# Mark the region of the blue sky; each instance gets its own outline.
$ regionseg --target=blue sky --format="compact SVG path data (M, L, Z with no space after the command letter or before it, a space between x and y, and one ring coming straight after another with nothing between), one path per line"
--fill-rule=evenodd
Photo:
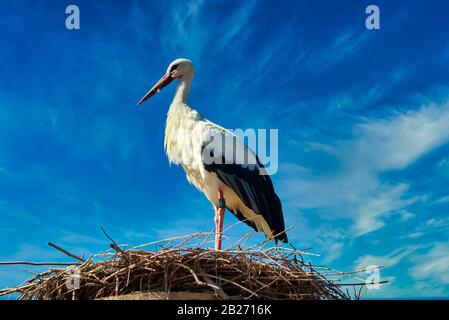
M79 255L104 250L108 244L100 230L101 225L119 242L137 245L159 238L213 229L213 208L198 191L188 184L181 169L169 166L163 151L164 118L176 86L168 87L140 109L135 103L163 73L170 62L179 57L189 58L195 63L196 73L189 103L208 118L227 128L279 128L279 172L272 177L284 207L286 224L294 227L289 236L298 247L311 247L322 256L312 261L347 271L373 264L382 265L381 279L391 281L380 290L370 290L366 297L441 297L449 295L449 51L447 1L214 1L44 1L2 1L0 5L1 72L0 90L0 260L66 260L45 243L52 241ZM0 287L11 286L30 276L19 268L0 267ZM375 3L381 9L381 30L365 29L365 6ZM65 30L65 7L77 3L81 12L81 30ZM248 229L239 226L228 233L227 242L237 239ZM228 214L225 224L237 221Z

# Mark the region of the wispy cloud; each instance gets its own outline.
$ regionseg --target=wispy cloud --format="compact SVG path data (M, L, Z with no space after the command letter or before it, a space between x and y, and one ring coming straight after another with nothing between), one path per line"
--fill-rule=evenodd
M394 116L385 119L373 120L368 119L366 122L356 125L354 129L359 138L348 143L341 143L345 153L355 147L355 153L352 158L357 162L362 163L367 163L368 166L378 171L401 169L405 168L421 156L431 150L445 143L449 140L449 100L440 105L431 104L423 106L418 110L395 114Z
M18 221L36 226L41 224L39 218L32 215L30 213L23 209L15 205L1 199L0 200L0 216L4 218L5 219L10 218L14 220L14 221ZM9 224L11 225L11 221Z
M406 246L402 248L396 249L391 252L384 255L364 255L357 258L353 266L353 270L363 270L369 267L375 266L382 267L379 271L380 281L387 281L387 283L381 285L380 290L367 290L367 297L384 297L382 298L391 297L418 296L423 294L411 285L403 286L397 277L393 276L393 268L402 266L402 268L405 268L406 263L412 259L417 251L425 247L419 245L417 246Z
M404 238L414 239L419 238L426 235L432 234L436 234L439 232L449 232L449 218L445 217L435 217L429 219L426 221L420 223L416 226L414 230L405 235Z
M170 53L174 53L178 56L187 55L194 61L198 61L202 54L205 46L208 43L209 35L208 31L199 19L204 2L196 0L192 0L187 2L173 2L171 6L167 8L167 12L163 17L163 21L164 27L161 35L164 48Z
M400 214L400 210L418 201L426 199L425 195L419 196L408 196L409 184L396 181L389 181L381 177L381 173L392 170L401 170L407 167L425 154L449 141L449 101L441 104L427 104L413 111L397 112L388 118L372 119L368 118L354 125L352 139L336 141L330 144L319 143L314 145L315 150L332 156L339 165L337 172L317 175L310 169L301 167L296 164L283 165L285 178L281 182L281 188L288 201L295 202L298 208L320 210L331 216L353 219L353 234L362 235L379 229L384 226L383 218L394 213Z
M366 255L359 257L355 262L354 266L355 270L362 270L372 265L381 266L383 267L385 272L388 272L388 268L398 265L403 259L408 258L420 247L417 246L408 247L397 249L392 252L382 256Z
M7 257L2 257L2 260L7 261L43 261L47 262L50 261L58 261L58 258L61 258L61 253L51 248L47 247L40 246L28 244L25 243L20 245L15 253Z
M440 204L447 203L449 202L449 196L444 196L440 198L437 199L437 201L436 199L434 203Z
M327 113L340 112L349 112L355 110L362 110L371 107L375 105L398 85L407 75L407 71L399 68L390 74L382 79L382 81L363 85L363 86L352 87L338 93L328 101L324 102L319 102L325 105Z
M103 244L103 245L107 244L107 241L102 239L83 234L70 231L62 231L61 234L60 240L63 242L73 244Z
M226 48L228 55L231 54L232 49L241 46L236 46L236 39L242 36L244 30L254 15L254 11L257 5L257 1L245 1L236 6L230 15L220 15L221 22L218 24L214 22L214 28L210 24L210 17L204 16L208 2L201 0L191 0L186 2L174 2L167 9L168 13L163 16L163 21L164 27L162 33L162 42L166 50L177 55L187 56L193 61L198 61L207 60L207 57L213 55L219 56L222 51ZM225 2L215 4L215 6L221 6L229 4ZM236 49L234 53L240 52Z
M221 36L215 49L219 51L229 46L230 42L234 40L242 31L247 24L248 24L254 13L254 10L257 4L257 1L252 0L248 1L242 2L240 7L226 22L222 27L220 31L221 32Z
M438 283L443 284L449 284L449 243L439 243L435 244L431 250L425 254L419 255L413 258L414 263L415 261L415 266L410 269L409 272L412 277L417 280L421 280L430 279Z
M348 29L338 33L328 44L328 45L314 52L307 56L307 62L306 66L313 71L318 72L323 70L337 63L358 50L366 41L371 34L365 30Z

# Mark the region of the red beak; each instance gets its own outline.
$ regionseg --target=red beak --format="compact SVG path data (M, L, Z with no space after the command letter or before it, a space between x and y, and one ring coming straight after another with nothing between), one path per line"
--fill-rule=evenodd
M175 79L169 74L166 74L158 81L138 103L138 107L139 106L148 99L157 93L159 93L160 90L165 87Z

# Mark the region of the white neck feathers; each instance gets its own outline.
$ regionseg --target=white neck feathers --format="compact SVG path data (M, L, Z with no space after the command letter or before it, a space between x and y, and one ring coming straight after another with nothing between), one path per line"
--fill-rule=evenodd
M180 80L172 103L168 112L166 124L164 144L168 158L171 163L184 163L187 158L191 157L192 150L188 148L191 144L189 141L192 137L193 130L198 122L202 120L201 115L195 110L189 107L187 104L192 78Z
M184 76L181 80L180 78L177 88L173 101L173 104L182 103L187 104L193 77Z

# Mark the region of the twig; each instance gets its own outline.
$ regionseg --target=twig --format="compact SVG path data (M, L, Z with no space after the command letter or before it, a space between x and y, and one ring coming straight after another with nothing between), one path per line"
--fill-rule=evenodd
M117 245L117 244L106 232L102 226L101 229L102 231L109 240L113 242L110 245L110 247L116 251L121 253L122 254L126 253Z
M77 265L80 272L81 286L77 289L68 289L65 285L67 278L67 268L52 268L41 274L35 275L25 283L15 288L0 290L0 295L19 294L19 299L91 299L111 297L129 292L166 292L177 291L196 292L213 289L217 298L225 299L350 299L349 291L342 291L343 286L354 287L354 297L359 298L364 284L359 281L352 284L340 281L345 277L356 279L353 272L341 272L322 266L314 266L305 262L302 258L303 251L282 245L269 247L269 242L265 240L248 248L242 248L250 241L252 232L246 235L224 250L218 252L204 247L212 233L199 233L157 241L149 244L156 244L155 251L146 251L139 249L148 244L125 250L120 248L117 244L102 228L103 232L112 243L115 253L107 252L92 255L81 263L37 263L22 261L8 262L4 264L27 264L63 266ZM328 278L332 274L336 278Z
M0 265L23 265L42 266L66 266L81 265L78 263L69 263L49 262L37 262L19 261L11 261L7 262L0 262Z
M68 256L77 260L81 262L85 262L85 259L82 258L75 255L60 247L55 244L48 242L48 245L62 252Z

